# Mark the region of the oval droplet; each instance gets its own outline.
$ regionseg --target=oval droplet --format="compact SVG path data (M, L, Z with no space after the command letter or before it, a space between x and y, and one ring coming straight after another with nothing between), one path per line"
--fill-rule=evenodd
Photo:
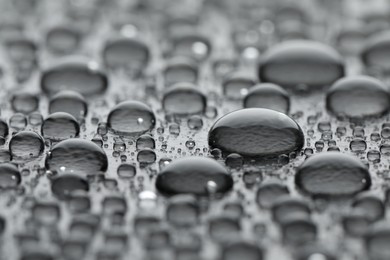
M188 157L174 161L162 169L162 170L157 177L156 184L157 189L162 193L166 195L173 195L185 193L189 193L200 196L206 196L212 193L225 193L232 189L233 185L233 180L224 167L212 159L199 157ZM210 190L210 186L213 186L213 191Z
M214 148L219 148L225 153L238 153L244 156L273 157L283 154L289 154L290 152L299 151L302 147L304 143L304 135L299 125L292 119L286 115L276 111L262 108L251 108L234 111L220 118L211 128L209 132L209 145Z
M339 152L327 152L314 155L308 158L298 169L295 178L295 182L298 188L305 193L312 195L339 196L349 196L370 188L371 184L371 178L367 168L366 168L364 164L354 157L349 155L343 154Z

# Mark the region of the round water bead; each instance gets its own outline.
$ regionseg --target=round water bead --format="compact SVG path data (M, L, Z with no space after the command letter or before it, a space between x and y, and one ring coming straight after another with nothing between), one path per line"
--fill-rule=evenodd
M245 73L241 71L239 71L226 75L222 83L223 93L227 98L232 99L240 99L246 95L252 87L254 87L256 83L254 79Z
M108 164L107 156L103 150L93 142L77 138L73 138L62 141L54 146L53 147L46 158L45 165L50 170L59 172L87 174L95 174L106 171Z
M339 117L359 118L376 117L382 116L388 112L390 108L390 90L384 83L374 78L367 76L351 76L339 80L333 84L331 88L327 91L326 102L326 107L330 112Z
M198 203L195 197L191 195L179 194L170 198L169 203L166 209L166 216L168 221L172 224L178 226L191 226L197 223L198 221L200 211Z
M243 100L243 104L244 108L265 108L275 110L279 112L287 114L290 108L290 98L288 94L284 89L277 85L270 83L262 83L257 85L250 89L248 93Z
M51 190L54 195L61 200L68 199L72 196L72 193L74 193L78 191L88 192L89 190L89 184L86 179L85 179L80 176L72 174L65 174L58 176L51 180Z
M181 56L187 56L193 58L197 60L203 60L207 58L211 51L211 43L206 37L199 35L191 34L186 35L182 35L174 37L173 42L173 51L174 55Z
M52 52L56 54L60 54L60 55L72 53L76 50L80 43L81 37L81 33L77 29L70 26L63 25L59 25L52 28L47 32L46 37L46 45L48 49Z
M367 41L361 53L361 57L364 64L369 67L377 69L388 70L390 67L389 56L390 58L390 30L384 30L372 35Z
M71 115L67 113L63 112L55 112L57 113L50 114L44 121L42 125L41 131L44 138L46 138L57 141L66 139L76 137L78 136L80 131L80 127L76 119Z
M132 178L136 176L136 168L135 166L131 164L123 163L117 169L117 175L121 178Z
M0 166L0 188L4 189L5 188L13 188L18 186L21 182L21 175L19 171L17 166L11 163L1 163Z
M59 92L50 99L49 104L49 113L61 112L65 112L70 114L76 118L84 117L87 113L88 109L88 106L83 96L79 93L74 91L68 90L64 90Z
M192 83L196 83L198 78L198 67L194 61L190 59L181 57L178 57L171 60L167 63L165 68L163 72L165 84L168 87L174 84L182 82Z
M26 93L20 93L22 94L17 94L12 97L11 102L12 109L17 112L20 112L26 114L30 113L38 109L39 104L39 100L37 96L35 95L30 94Z
M289 194L289 191L286 185L276 182L271 181L273 182L264 183L259 187L257 192L256 199L257 202L259 206L265 208L269 208L281 198L282 198Z
M263 258L263 253L262 249L255 245L247 242L233 242L235 243L230 243L225 245L222 250L222 255L221 259L224 260L235 260L239 259L252 260L262 260Z
M43 152L44 148L44 142L42 137L38 134L34 132L28 131L21 131L14 135L11 140L9 144L9 149L11 153L14 158L19 158L24 159L37 157Z
M119 39L114 39L107 42L102 53L103 59L107 67L113 69L122 69L131 70L137 73L141 72L147 65L149 61L150 57L150 52L148 46L142 41L138 39L132 38L121 38Z
M100 94L104 93L108 87L108 79L105 73L99 68L99 64L93 61L85 61L73 59L66 59L61 61L58 65L53 66L43 72L40 80L42 91L50 95L56 94L58 91L67 90L75 91L86 96Z
M169 88L165 91L163 96L162 103L163 108L167 114L183 115L187 115L203 113L207 104L206 98L204 94L194 85L190 83L178 83Z
M144 104L140 102L136 101L125 101L115 106L110 112L107 119L107 126L114 132L118 134L126 134L131 135L138 134L142 134L151 130L154 128L156 119L153 112L151 108Z
M367 168L363 163L353 156L336 152L327 152L314 155L308 158L298 169L295 178L295 183L302 192L312 195L339 196L349 196L370 188L371 184L371 178Z
M4 120L0 119L0 137L6 138L5 137L8 135L9 131L8 125Z
M178 159L167 165L157 176L156 185L157 189L164 195L173 195L185 193L188 193L200 196L206 196L215 193L225 193L232 189L233 185L233 180L224 167L214 160L212 159L201 157L188 157L186 158Z
M209 132L209 145L214 148L219 148L225 153L237 153L244 156L257 157L276 157L279 155L299 151L302 147L304 143L304 136L300 127L293 119L282 113L273 110L260 108L252 108L234 111L220 118L211 128Z
M263 55L259 65L259 77L261 81L274 83L286 88L298 89L303 87L308 88L317 88L331 85L336 80L344 76L344 63L342 57L332 48L321 43L305 40L290 40L272 47Z

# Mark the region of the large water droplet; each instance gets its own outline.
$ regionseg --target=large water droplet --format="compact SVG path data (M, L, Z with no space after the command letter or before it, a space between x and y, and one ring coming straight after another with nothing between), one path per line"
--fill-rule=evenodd
M48 155L45 162L46 168L60 172L74 173L89 174L96 174L100 172L104 172L107 168L108 164L107 157L103 150L93 142L85 140L75 138L62 141L54 146Z
M13 188L17 186L21 183L21 175L16 165L9 163L1 163L0 166L0 188Z
M172 195L186 193L202 196L206 196L212 193L226 193L232 188L233 184L232 178L224 167L212 159L197 157L189 157L176 160L171 163L162 170L157 177L156 184L157 189L162 193L168 195ZM213 190L210 190L210 186L213 186Z
M18 158L23 159L38 157L42 153L44 149L44 144L43 140L41 136L34 132L28 131L21 131L13 136L9 144L9 148L11 153L14 158Z
M330 47L317 42L300 40L293 40L284 42L271 48L264 54L259 66L259 77L262 82L271 82L287 88L299 88L302 86L313 88L328 86L338 79L344 76L344 66L342 57L336 51Z
M121 134L142 134L149 131L153 129L155 125L155 117L152 110L146 105L140 102L136 101L125 101L115 106L110 112L107 119L107 126L111 129L116 133Z
M288 93L284 89L277 85L270 83L263 83L256 86L250 89L248 93L243 100L243 104L244 108L265 108L275 110L286 114L289 112L290 104L290 99Z
M75 137L79 135L80 129L79 125L76 119L71 115L67 113L63 112L57 112L52 114L43 122L41 130L43 137L53 140L62 140Z
M337 152L328 152L310 156L298 169L295 179L295 183L300 190L311 195L340 196L345 196L352 195L361 191L369 189L371 185L371 178L367 169L364 164L357 159L355 157Z
M179 83L166 90L163 97L162 104L164 109L167 114L185 115L203 113L207 104L206 103L206 98L203 93L198 90L195 86L188 83Z
M54 195L58 198L62 200L65 199L70 198L74 192L79 191L83 191L87 192L89 189L89 185L87 181L81 177L77 175L69 174L65 174L57 177L53 179L51 185L51 189Z
M108 81L107 77L103 71L99 70L99 65L91 60L90 62L71 60L64 60L58 65L52 67L42 73L41 80L41 87L44 92L50 95L55 94L62 90L71 90L87 96L90 95L101 94L105 92L108 86Z
M374 78L366 76L354 76L341 79L334 83L334 85L327 91L326 103L327 109L332 113L339 117L361 118L368 117L374 117L381 116L388 112L390 108L390 90L384 83Z
M77 92L73 91L64 90L59 92L50 99L49 106L49 113L61 112L65 112L70 114L76 118L84 117L87 114L88 106L83 96Z
M235 111L224 116L217 121L211 128L209 134L209 146L220 149L226 153L238 153L245 156L273 157L282 154L288 154L291 152L298 151L302 148L304 141L303 133L299 125L292 119L286 115L276 111L262 108L252 108Z

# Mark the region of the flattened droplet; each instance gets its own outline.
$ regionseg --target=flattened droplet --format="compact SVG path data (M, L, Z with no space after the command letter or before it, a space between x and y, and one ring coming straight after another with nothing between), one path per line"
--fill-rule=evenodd
M208 184L212 181L215 185L215 193L225 193L232 189L233 185L233 180L225 168L213 159L198 157L188 157L180 159L174 161L165 167L159 174L156 181L156 187L163 195L172 195L188 193L200 196L205 196L209 195Z
M95 174L106 171L108 164L107 156L102 149L93 142L77 138L69 139L68 140L62 141L54 146L46 158L45 164L47 169L54 170L58 172L76 173L85 174Z
M49 50L56 54L66 54L71 53L76 50L81 40L81 36L80 32L76 29L71 27L65 26L57 26L52 28L47 32L46 39L46 44Z
M62 200L68 198L76 191L85 191L85 192L89 191L89 185L87 181L88 180L86 180L80 176L71 174L66 174L58 176L57 177L53 179L51 185L51 189L54 195L58 198Z
M282 43L271 48L264 54L259 66L259 77L262 82L271 82L286 88L296 88L302 86L313 88L328 86L338 79L344 76L344 65L342 57L332 48L323 44L312 41L300 40L290 40Z
M326 102L327 109L336 116L341 117L357 118L378 117L383 115L389 111L390 107L390 89L382 82L374 78L366 76L351 76L339 80L327 91Z
M98 68L98 63L72 60L64 60L60 64L50 68L42 73L41 80L41 85L42 91L49 95L53 95L62 90L71 90L87 96L92 95L101 94L105 92L108 87L108 79L105 73Z
M350 155L343 154L339 152L327 152L314 155L305 161L298 169L295 178L295 182L298 188L305 193L312 195L339 196L349 196L370 188L371 184L371 178L367 169L364 164L354 157Z
M155 125L155 117L151 108L144 104L140 102L136 101L125 101L115 106L111 111L108 116L107 121L107 126L116 133L121 134L142 134L149 131L153 129Z
M219 148L225 153L237 153L244 156L273 157L283 154L289 154L290 152L299 151L302 147L304 143L304 135L299 125L292 119L286 115L273 110L260 108L251 108L234 111L220 118L211 128L209 132L209 145L214 148Z
M194 114L203 113L207 105L206 98L203 93L198 90L195 86L188 83L178 83L165 91L162 102L163 107L166 113L170 114L183 115L187 115Z
M263 83L255 86L249 90L248 94L244 97L243 104L244 108L265 108L275 110L279 112L287 114L289 112L290 104L290 98L288 94L284 89L277 85L270 83Z
M70 138L77 137L80 131L80 127L76 119L71 115L67 113L63 112L57 112L52 114L43 122L41 130L43 137L53 140L62 140Z
M149 49L147 45L143 42L139 40L130 38L123 38L119 39L113 40L107 43L103 51L103 58L105 63L109 68L114 69L122 68L123 69L134 70L139 73L147 64L149 60L150 56Z
M224 246L222 253L222 260L238 260L242 259L249 260L262 260L263 258L263 253L261 249L257 246L249 243L247 242L236 242L234 243L228 244Z
M14 135L11 140L9 144L9 149L13 157L22 159L33 158L37 157L43 152L44 148L44 144L43 140L41 136L34 132L28 131L21 131Z
M0 188L13 188L18 186L21 182L21 175L16 165L9 163L1 163L0 166Z
M361 53L362 61L367 67L378 68L386 70L390 69L390 60L389 62L390 54L390 31L386 30L375 34L367 40L366 44Z
M70 114L76 118L84 117L87 113L88 109L88 106L83 96L79 93L74 91L65 90L59 92L50 99L49 104L49 113L61 112L65 112Z

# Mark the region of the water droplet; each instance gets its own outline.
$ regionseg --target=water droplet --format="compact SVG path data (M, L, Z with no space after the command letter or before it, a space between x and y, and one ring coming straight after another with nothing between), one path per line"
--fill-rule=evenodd
M21 182L21 175L16 165L9 163L1 163L0 166L0 187L3 188L14 188L18 186Z
M266 208L270 208L278 199L283 197L284 196L289 194L289 190L288 190L287 186L277 182L268 182L270 183L265 183L260 186L257 192L256 199L257 197L257 203L262 207Z
M103 150L93 142L75 138L77 139L70 139L62 141L54 146L46 158L45 164L48 169L57 171L58 172L62 172L84 174L97 174L106 170L108 164L107 157Z
M162 193L168 195L172 195L186 193L190 193L195 195L204 196L208 195L207 185L209 181L213 181L216 185L216 193L226 193L232 188L233 184L232 176L230 176L225 168L215 161L211 159L198 157L190 157L176 160L164 167L157 177L156 184L157 189Z
M41 80L41 85L42 91L50 95L56 94L58 91L67 90L75 91L83 95L95 95L104 93L108 87L108 79L104 72L100 71L92 62L78 61L71 61L65 60L58 65L52 67L42 73Z
M26 114L30 113L34 111L38 108L39 104L39 100L37 96L30 94L25 93L23 94L18 94L13 96L11 100L11 104L14 111L19 112Z
M266 108L278 111L286 114L289 112L290 104L290 99L288 93L281 87L271 83L263 83L257 85L249 90L248 94L244 97L243 104L244 108Z
M21 131L13 136L9 144L9 148L12 155L15 158L25 159L37 157L43 152L44 148L44 142L41 136L34 132L28 131Z
M52 28L47 32L46 37L46 44L48 49L52 52L56 54L67 54L71 53L76 50L79 44L81 39L81 35L79 31L75 28L67 26L57 26Z
M390 108L390 91L386 85L377 79L366 76L352 76L341 79L334 83L327 93L326 102L327 109L336 116L341 117L360 118L381 116L388 112Z
M271 48L264 54L259 66L259 77L261 81L274 83L283 87L292 88L298 88L302 86L313 88L328 86L338 79L344 76L344 66L342 57L336 51L330 47L317 42L301 40L293 40L284 42Z
M57 141L75 137L79 136L80 129L79 125L76 119L71 115L67 113L63 112L55 112L57 113L50 114L44 121L42 125L41 131L44 138L46 138Z
M231 243L224 246L222 250L222 260L235 260L239 259L252 260L262 260L263 258L263 254L262 250L258 246L251 244L247 242L234 242L236 243Z
M59 92L50 99L49 104L49 113L61 112L65 112L70 114L77 119L83 117L87 114L88 106L83 96L77 92L73 91L65 90Z
M226 153L238 153L244 156L269 157L273 157L282 154L288 154L294 151L298 151L302 148L304 141L304 137L301 128L295 121L284 114L273 110L257 108L239 110L228 114L219 119L211 128L209 134L209 145L220 149Z
M162 101L162 105L164 109L167 114L184 115L203 113L205 109L206 105L206 98L203 93L198 90L195 86L189 83L178 83L173 86L169 87L164 93Z
M72 174L65 174L56 177L52 180L51 185L51 189L54 195L58 198L62 200L66 199L70 199L75 192L78 191L88 192L89 190L89 185L87 181L88 180L86 180L80 176Z
M246 95L247 95L250 89L255 86L256 83L255 80L248 76L244 73L240 71L239 71L228 75L227 75L222 84L223 90L224 95L228 98L231 99L240 99Z
M127 71L132 71L137 76L147 65L149 61L150 55L148 46L140 40L133 38L120 38L122 39L117 39L107 42L102 54L106 66L112 69L123 69Z
M196 64L189 59L183 58L177 58L172 60L166 65L164 72L165 87L166 86L171 86L174 84L184 82L191 83L195 84L198 78L198 68Z
M115 133L132 135L137 134L142 134L149 131L153 129L155 125L155 117L152 110L146 105L140 102L136 101L125 101L115 106L110 112L107 119L107 126L115 132Z
M340 196L348 196L370 188L371 184L371 178L365 165L357 159L355 157L337 152L328 152L310 156L298 169L295 179L295 183L300 190L311 195Z

